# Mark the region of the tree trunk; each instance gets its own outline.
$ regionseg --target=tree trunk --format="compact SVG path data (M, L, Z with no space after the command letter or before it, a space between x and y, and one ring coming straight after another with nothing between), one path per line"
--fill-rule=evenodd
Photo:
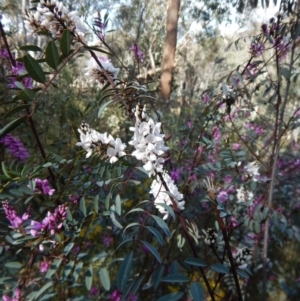
M169 99L171 91L172 73L174 65L174 61L176 48L177 36L177 30L180 4L180 0L169 0L169 5L167 13L166 37L165 39L164 46L162 65L161 83L161 94L164 100Z

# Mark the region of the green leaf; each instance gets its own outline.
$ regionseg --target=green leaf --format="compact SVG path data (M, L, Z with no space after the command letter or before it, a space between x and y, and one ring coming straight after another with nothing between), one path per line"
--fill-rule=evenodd
M7 266L7 268L20 269L22 266L22 264L18 262L8 262L4 264L6 268Z
M289 80L291 76L291 71L287 68L284 67L280 68L280 73L285 79Z
M150 216L155 220L158 225L163 231L166 235L166 236L170 238L171 234L170 235L170 231L167 225L160 217L153 215Z
M190 280L187 276L183 275L175 274L171 275L169 275L161 279L163 280L160 281L165 282L176 283L180 283L189 282Z
M26 88L22 90L18 95L18 97L22 100L28 101L29 102L34 100L35 99L36 91L31 90L31 89Z
M98 114L98 118L99 118L107 106L113 102L115 100L113 99L109 101L102 105L99 109Z
M86 205L84 197L83 196L80 200L80 203L79 208L82 213L85 218L87 214Z
M56 294L57 296L57 292L52 293L44 295L41 299L38 300L40 301L44 301L55 300L53 298Z
M186 263L190 265L201 267L203 267L207 266L205 262L203 260L196 258L186 258L188 259L184 260L184 263Z
M101 268L99 273L101 282L103 286L103 288L107 291L111 290L110 289L110 278L107 270L104 266L104 268Z
M38 51L42 52L42 49L39 47L35 45L24 45L26 46L22 46L21 45L20 50L29 51Z
M204 290L202 286L199 282L193 282L190 287L190 291L193 299L195 301L204 301Z
M120 292L124 292L128 279L129 279L132 261L133 254L131 251L126 257L122 263L119 270L117 278L117 286Z
M157 301L176 301L180 299L184 294L183 292L175 292L171 293L161 297L162 298L157 299Z
M51 282L47 282L34 296L34 300L37 300L38 296L39 298L40 296L41 295L49 288L53 285L53 281L49 281Z
M92 265L89 265L89 267L87 271L86 270L85 279L85 283L87 290L91 290L92 285L93 281L93 269Z
M49 41L49 42L46 48L46 61L49 66L56 70L59 64L59 56L57 48L54 41Z
M17 81L16 80L14 84L18 89L23 90L25 89L25 87L21 82Z
M161 281L164 271L164 267L162 264L153 274L153 285L155 292L158 286Z
M141 224L134 222L136 223L131 223L128 225L126 227L123 232L123 235L125 233L128 228L135 226L139 226Z
M74 283L77 281L81 271L83 264L83 262L79 262L76 266L73 273L73 277L72 279Z
M160 245L162 246L164 245L164 241L162 236L158 230L150 226L146 226L146 227L157 239Z
M212 270L219 273L225 274L229 273L229 268L220 263L217 263L215 264L210 267L211 269Z
M12 282L14 280L10 277L1 277L0 280L0 284L2 285L6 283Z
M0 138L1 138L12 131L13 130L28 118L26 117L28 116L24 116L14 120L8 124L0 130Z
M175 222L176 218L175 214L173 210L170 206L165 203L156 203L156 205L158 205L162 207L169 212L172 217L173 217L173 218ZM166 191L163 192L169 195L175 199L173 194L170 193Z
M37 61L32 57L28 54L24 56L24 64L26 69L28 73L34 80L38 82L43 83L46 81L45 75L41 67Z
M96 214L98 214L99 208L99 197L97 194L94 199L94 210Z
M68 55L70 51L71 43L71 35L69 30L64 30L64 31L61 38L60 43L60 47L61 51L64 55Z
M237 274L241 276L242 277L247 278L245 279L249 279L251 275L251 272L249 275L249 272L248 274L246 270L242 269L238 269L240 268L236 269Z
M116 212L120 217L121 213L121 200L119 194L116 196L116 201L115 199L116 203Z
M125 215L125 216L131 213L138 212L144 212L145 210L141 208L135 208L131 210Z
M1 163L1 165L2 171L4 175L8 178L12 178L11 177L8 172L5 164L3 160Z
M65 266L63 271L63 275L65 278L69 275L72 270L75 263L75 261L71 261L69 262L68 262L66 266Z
M141 241L148 249L151 253L155 256L159 263L161 263L161 259L159 253L157 251L152 245L145 241Z
M94 262L100 259L102 259L101 261L103 262L108 255L109 254L104 251L102 251L102 252L98 254L93 257L92 262Z
M133 240L134 239L131 238L127 239L120 243L116 249L117 250L122 246L125 244L130 243L128 242L133 242Z
M145 276L143 275L141 275L141 276L137 278L133 286L131 292L133 293L131 294L136 294Z
M64 250L64 254L67 255L72 249L74 245L74 243L72 242L70 243L69 244L65 246Z
M6 119L12 115L17 113L31 106L32 105L27 104L26 105L22 105L15 107L6 113L3 118Z
M62 258L58 259L56 259L52 264L47 272L46 276L45 277L46 279L50 279L52 275L56 272L60 265L62 261Z

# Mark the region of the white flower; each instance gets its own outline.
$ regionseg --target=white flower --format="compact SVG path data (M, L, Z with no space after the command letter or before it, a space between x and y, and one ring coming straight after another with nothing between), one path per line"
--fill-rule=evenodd
M94 152L105 157L110 158L110 163L114 163L119 159L116 157L121 157L125 155L124 149L126 148L126 144L123 144L120 138L114 139L112 136L106 133L100 133L93 129L89 127L89 125L83 122L78 130L80 134L80 140L82 141L76 143L77 146L81 146L83 149L87 151L86 158L90 157L92 154Z
M245 169L248 175L253 178L253 181L257 182L257 177L261 175L260 174L258 170L259 170L259 168L256 161L252 161L254 162L249 162L245 167Z
M36 9L36 13L26 12L26 17L25 26L29 34L31 34L38 31L45 30L50 32L54 38L60 37L65 29L69 29L73 34L74 40L79 40L79 38L83 38L88 32L88 31L83 21L78 15L77 11L69 11L67 7L62 4L64 3L57 1L47 1L41 0Z
M127 154L124 151L125 147L126 149L126 144L122 143L121 139L119 138L118 137L115 141L114 148L110 147L107 150L107 156L110 157L110 163L114 163L118 160L117 156L120 157L121 157Z
M93 57L92 56L88 62L88 66L85 69L85 75L89 77L90 77L90 83L95 83L95 80L96 81L101 84L107 83L107 79L103 71L103 69L105 70L107 74L111 77L112 80L116 79L120 69L115 67L111 64L110 60L104 57L99 57L98 59L101 64L103 68L100 67Z
M240 189L237 189L237 195L238 203L245 202L246 202L253 199L254 195L252 192L250 192L243 187L245 186L241 186Z
M173 206L174 201L176 203L179 210L183 210L184 208L185 201L182 201L183 197L183 195L179 192L177 187L174 183L174 182L169 175L166 172L162 174L164 181L168 189L168 191L165 187L161 181L160 177L158 175L157 177L152 183L150 193L153 194L155 207L159 210L160 213L164 214L163 220L168 219L169 213L164 207L159 204L161 203L165 203L166 205ZM171 193L172 197L172 200L171 198L167 191Z
M252 255L251 256L251 251L249 248L245 247L240 249L239 249L236 251L237 252L232 254L235 264L241 269L245 269L250 261L251 261Z
M165 152L169 148L165 146L163 138L164 138L164 134L161 134L161 123L155 123L152 119L147 116L144 109L137 106L135 113L136 118L136 122L135 127L130 127L130 130L134 132L132 139L129 143L131 145L136 149L132 152L132 156L134 156L145 163L143 167L148 173L149 177L153 175L157 172L162 172L163 168L164 159L161 157Z

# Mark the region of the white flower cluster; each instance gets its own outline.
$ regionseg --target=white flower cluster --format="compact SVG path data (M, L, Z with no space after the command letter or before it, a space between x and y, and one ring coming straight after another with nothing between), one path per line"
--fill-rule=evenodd
M206 231L206 236L205 234L204 240L205 244L209 246L214 246L216 244L218 235L216 231L216 229L212 228L208 228Z
M93 84L95 81L101 84L105 84L107 82L107 78L103 70L104 69L109 76L114 80L116 79L120 69L115 67L111 64L110 60L104 57L99 57L98 59L102 65L103 69L99 66L93 57L92 56L88 62L88 66L85 69L85 76L89 77L90 78L89 82Z
M260 175L259 170L258 172L259 168L256 161L252 161L254 162L250 162L245 166L245 170L248 175L253 179L253 181L257 182L258 178Z
M183 199L183 195L179 192L177 187L171 177L166 173L166 172L162 174L164 181L168 189L167 191L166 188L162 182L159 176L154 180L153 181L151 187L150 194L153 194L155 200L154 201L155 206L159 211L160 213L164 214L163 220L168 219L169 213L163 206L159 205L161 204L165 204L169 206L172 206L174 201L176 203L179 210L183 210L184 209L185 201L181 200Z
M245 269L250 261L251 261L252 255L251 256L251 251L249 248L245 247L246 248L238 249L237 252L232 254L235 262L239 269Z
M29 34L39 31L45 30L50 32L54 38L60 37L65 29L69 29L70 31L74 33L75 37L84 37L88 32L82 20L78 15L77 11L69 11L67 7L64 6L62 2L54 0L40 0L35 12L27 11L26 14L25 26Z
M164 143L164 134L161 134L161 123L155 123L152 119L147 116L145 107L138 104L136 108L135 113L136 120L135 127L130 127L130 130L134 132L134 135L129 143L130 145L134 146L135 150L132 154L134 156L139 160L145 163L143 166L150 176L155 175L156 172L163 172L163 164L165 160L161 157L165 152L168 148Z
M240 189L237 189L237 195L238 203L245 202L246 202L253 199L254 195L250 190L250 192L243 187L245 186L241 186Z
M117 161L119 157L126 155L124 151L126 144L123 144L120 138L115 139L110 135L106 133L100 133L93 129L89 127L88 123L82 123L78 131L80 134L80 138L81 142L76 143L77 146L81 146L83 149L87 151L86 158L90 157L93 152L106 158L109 158L110 163L113 163Z

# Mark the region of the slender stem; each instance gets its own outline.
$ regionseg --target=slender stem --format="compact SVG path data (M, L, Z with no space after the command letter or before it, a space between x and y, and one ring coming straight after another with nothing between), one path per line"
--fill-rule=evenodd
M283 127L285 110L287 104L290 86L290 78L287 78L287 85L286 85L283 99L282 101L280 93L281 83L281 76L280 72L279 59L277 51L276 52L276 62L278 81L278 99L276 109L276 116L274 134L274 143L272 153L272 165L271 170L270 183L268 193L267 205L270 209L272 208L273 196L274 189L277 164L280 149L281 139L285 131ZM269 233L270 219L271 218L267 217L264 227L263 253L263 281L262 300L266 300L267 294L267 267L268 247ZM292 73L296 43L294 41L292 46L290 62L289 67L289 74ZM297 19L296 24L298 24L299 18L298 16Z

